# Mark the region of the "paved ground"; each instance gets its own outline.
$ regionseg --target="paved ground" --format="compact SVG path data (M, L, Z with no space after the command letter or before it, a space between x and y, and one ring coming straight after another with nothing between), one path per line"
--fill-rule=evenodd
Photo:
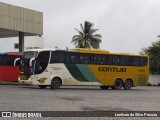
M3 111L159 111L160 109L160 87L151 86L135 87L131 90L102 90L98 87L85 86L81 87L77 86L64 86L59 89L55 90L51 90L49 87L45 89L40 89L36 86L21 85L15 84L0 84L0 110ZM117 118L107 118L110 119L119 119ZM148 118L140 118L143 119L150 119ZM70 119L74 119L72 118L67 118ZM83 119L81 118L76 118L79 119ZM88 118L86 119L90 119L92 118ZM100 118L96 118L98 119L100 120ZM60 119L62 118L57 118Z

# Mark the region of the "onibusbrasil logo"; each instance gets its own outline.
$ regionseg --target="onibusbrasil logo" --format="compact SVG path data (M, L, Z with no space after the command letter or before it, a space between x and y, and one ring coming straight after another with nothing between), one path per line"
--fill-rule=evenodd
M6 118L13 117L22 117L20 118L29 117L42 117L42 114L39 112L2 112L2 117L6 117L4 118L8 117Z

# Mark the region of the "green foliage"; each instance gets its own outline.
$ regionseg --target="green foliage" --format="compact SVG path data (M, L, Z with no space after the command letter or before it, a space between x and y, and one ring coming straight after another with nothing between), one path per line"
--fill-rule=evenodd
M147 48L145 48L144 47L143 52L149 56L150 60L150 73L155 74L160 74L160 41L156 41L158 42L153 42L152 45Z
M102 36L99 34L93 34L99 29L93 29L94 24L90 22L86 21L85 20L84 25L80 24L81 30L79 30L75 28L75 29L78 33L78 35L74 35L71 42L72 43L76 46L74 47L81 48L90 48L99 49L99 44L100 46Z

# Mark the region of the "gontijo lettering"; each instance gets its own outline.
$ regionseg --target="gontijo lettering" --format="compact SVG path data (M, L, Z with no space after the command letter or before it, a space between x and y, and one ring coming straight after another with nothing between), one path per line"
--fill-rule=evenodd
M98 67L99 71L104 72L126 72L126 68L122 68L112 67L99 67L99 69Z

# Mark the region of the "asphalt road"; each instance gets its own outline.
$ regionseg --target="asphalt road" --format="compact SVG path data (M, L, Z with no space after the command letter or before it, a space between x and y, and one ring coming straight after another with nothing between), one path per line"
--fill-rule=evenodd
M24 85L14 84L0 84L0 110L3 111L160 111L160 87L150 86L133 87L132 90L102 90L98 87L88 86L64 86L59 89L55 90L51 90L49 87L45 89L39 89L39 87L35 86Z

